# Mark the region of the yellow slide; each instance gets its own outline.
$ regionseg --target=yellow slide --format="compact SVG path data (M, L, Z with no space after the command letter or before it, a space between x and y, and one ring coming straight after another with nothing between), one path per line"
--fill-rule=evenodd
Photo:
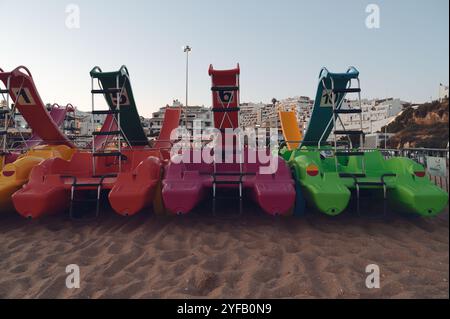
M29 176L32 169L46 159L58 157L66 160L70 159L76 150L65 145L50 146L44 145L33 148L22 155L14 162L5 165L0 175L0 212L13 210L13 204L12 206L11 196L25 184L28 182Z
M287 143L288 150L293 150L298 148L302 139L302 133L299 127L295 111L283 111L279 110L279 116L283 133L284 138Z

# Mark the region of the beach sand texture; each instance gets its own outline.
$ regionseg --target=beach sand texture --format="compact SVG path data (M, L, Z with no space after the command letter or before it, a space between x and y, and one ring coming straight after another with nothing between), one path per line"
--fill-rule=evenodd
M146 211L132 218L124 218L106 210L96 221L78 222L68 219L66 214L44 218L37 221L28 221L15 214L3 214L0 218L0 298L318 298L449 298L449 210L434 219L409 218L391 213L384 219L375 219L348 213L334 218L313 214L300 218L271 218L260 213L252 206L246 207L243 216L237 216L234 208L223 205L217 215L194 213L185 217L155 216ZM68 264L79 264L81 271L81 288L70 290L65 287L66 274L65 269ZM365 285L366 276L365 269L368 264L378 264L381 271L381 289L367 289ZM197 211L210 211L209 207L202 206Z

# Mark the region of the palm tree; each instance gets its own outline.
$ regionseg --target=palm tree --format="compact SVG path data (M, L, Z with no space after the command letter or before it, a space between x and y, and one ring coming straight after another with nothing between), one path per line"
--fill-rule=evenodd
M271 101L273 105L274 107L278 101L276 98L273 98Z

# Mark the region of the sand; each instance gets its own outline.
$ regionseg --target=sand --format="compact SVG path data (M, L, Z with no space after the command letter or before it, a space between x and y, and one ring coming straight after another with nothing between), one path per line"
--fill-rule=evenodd
M31 222L13 214L0 215L0 298L271 298L449 298L449 210L435 219L410 218L389 213L386 218L378 219L348 213L334 218L313 214L301 219L287 218L272 218L261 214L252 206L247 206L243 215L236 215L233 207L223 207L216 216L211 215L207 206L201 207L190 216L173 218L153 215L146 211L131 218L124 218L106 211L94 222L73 222L63 214ZM65 285L66 276L65 269L68 264L79 264L81 271L81 289L67 289ZM365 285L366 276L365 269L368 264L378 264L381 272L381 288L369 290Z

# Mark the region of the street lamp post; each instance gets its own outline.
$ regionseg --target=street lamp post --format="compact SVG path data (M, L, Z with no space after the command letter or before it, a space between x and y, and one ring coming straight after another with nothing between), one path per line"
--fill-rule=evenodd
M187 131L187 119L188 103L188 99L189 79L189 53L191 52L192 48L188 45L186 45L183 49L186 54L186 93L185 106L184 117L185 127Z

